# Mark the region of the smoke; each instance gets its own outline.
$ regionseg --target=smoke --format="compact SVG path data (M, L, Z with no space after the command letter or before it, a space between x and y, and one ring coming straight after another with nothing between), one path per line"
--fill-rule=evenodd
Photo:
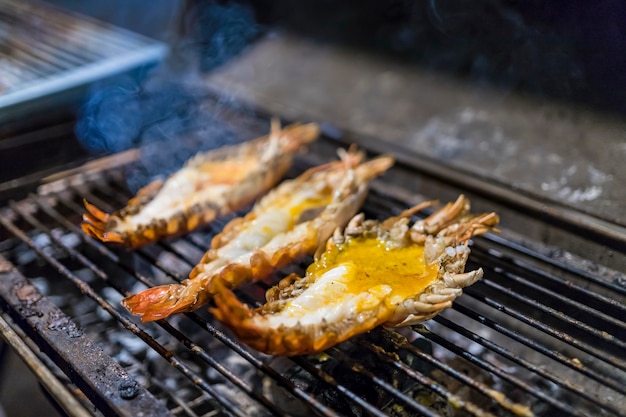
M114 84L105 86L95 91L82 109L82 115L77 122L76 133L83 146L92 153L110 153L119 152L130 148L139 134L142 126L142 108L138 85L131 78L121 78Z
M202 57L200 63L202 71L210 70L223 64L234 56L242 52L259 34L259 28L256 23L253 10L249 7L239 3L228 3L224 4L211 1L198 4L192 13L196 20L192 26L192 33L197 42L197 46Z
M252 42L259 32L252 10L244 5L236 3L198 2L194 8L186 10L185 28L172 41L172 53L167 61L149 71L144 77L129 74L94 85L90 94L80 111L75 131L80 142L85 149L95 154L114 153L137 147L142 149L141 163L129 172L127 178L129 187L134 191L157 177L164 177L177 170L190 157L198 152L234 143L242 139L242 129L233 126L221 116L221 103L233 101L224 97L214 105L209 105L202 83L203 74L223 64L243 51Z
M132 148L141 148L141 161L126 174L129 187L134 192L155 178L163 178L179 169L185 161L198 152L216 148L241 141L251 137L246 126L234 126L231 121L221 116L229 100L217 101L208 100L202 92L195 91L182 82L168 81L159 76L142 82L127 77L119 78L115 83L99 88L85 105L76 126L76 134L84 147L95 154L120 152Z

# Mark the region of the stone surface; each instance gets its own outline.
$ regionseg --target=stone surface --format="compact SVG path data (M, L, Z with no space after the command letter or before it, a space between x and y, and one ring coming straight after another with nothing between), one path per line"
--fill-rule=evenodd
M506 185L527 195L552 200L615 224L626 225L626 192L622 186L626 173L626 124L623 120L571 105L477 86L364 52L281 34L274 34L260 41L227 65L207 75L206 81L211 87L236 98L251 101L276 114L293 119L324 122L345 130L403 144L409 149L487 180Z

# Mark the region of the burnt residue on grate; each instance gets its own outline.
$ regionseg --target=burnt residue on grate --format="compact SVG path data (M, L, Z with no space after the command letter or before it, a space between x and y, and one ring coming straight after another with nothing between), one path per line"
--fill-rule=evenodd
M626 399L625 331L623 298L626 294L620 274L597 264L594 269L578 267L581 263L570 255L557 257L545 256L548 251L514 241L506 234L475 239L468 267L482 266L486 271L483 281L466 290L451 309L423 325L399 331L380 329L354 338L318 355L289 358L265 356L245 348L216 322L204 309L153 323L140 324L120 307L119 299L144 287L183 280L225 223L221 220L201 231L129 252L109 247L84 235L79 228L83 196L107 210L120 208L130 196L125 185L123 171L116 167L80 181L69 181L55 191L10 204L0 222L0 250L10 262L0 263L3 275L15 275L14 264L30 279L2 280L2 305L22 326L31 326L34 340L42 344L40 333L62 335L65 340L82 340L89 337L130 376L108 385L95 397L113 395L121 401L139 401L147 389L176 416L242 415L312 415L472 416L626 415L621 406ZM416 176L405 166L398 166L374 184L363 209L369 217L382 218L398 213L420 198L396 179ZM323 162L336 143L323 140L315 149L321 153L299 157L293 175L313 164ZM265 289L274 282L270 279L238 290L239 295L254 305L262 301ZM41 306L54 301L65 314L45 312ZM306 261L280 273L303 273ZM74 367L73 358L61 357L61 369ZM51 348L46 348L47 355L62 356ZM80 375L87 380L95 375ZM150 405L143 412L152 413Z
M92 342L75 323L55 306L33 285L15 269L8 266L7 260L0 256L0 304L49 357L57 364L103 413L126 416L140 416L146 409L150 409L151 415L158 416L169 415L168 411L150 394L127 374L123 369Z

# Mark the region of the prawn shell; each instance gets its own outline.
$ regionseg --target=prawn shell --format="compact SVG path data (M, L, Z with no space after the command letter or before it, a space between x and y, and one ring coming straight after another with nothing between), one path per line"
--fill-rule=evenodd
M143 322L163 318L175 313L193 311L212 297L210 282L219 278L230 290L245 283L267 278L276 271L308 255L312 255L337 229L344 226L360 208L367 194L369 180L383 173L394 164L393 158L385 155L362 163L363 155L353 148L339 160L310 169L295 179L286 181L258 201L252 210L243 217L232 220L212 241L212 246L183 283L151 288L122 300L122 304L132 313L140 316ZM245 245L243 233L266 214L274 212L277 206L283 206L290 200L299 208L293 211L284 212L290 225L286 230L270 236L267 241L243 254L239 250ZM313 198L314 217L301 216L309 206L300 204L303 198L307 201ZM237 248L237 258L231 259L228 255L233 248ZM294 197L305 190L301 197Z
M165 182L157 180L142 188L134 197L130 199L125 207L111 214L106 213L85 200L84 204L87 211L83 216L81 227L86 234L103 242L120 244L128 248L136 248L167 237L175 237L187 233L220 217L244 208L270 189L281 179L292 164L294 152L303 145L316 139L319 134L319 127L312 123L306 125L294 124L255 140L198 154L185 163L184 169L198 169L207 162L250 159L254 161L241 181L230 184L230 189L223 198L216 201L202 201L178 211L166 218L154 218L149 222L136 225L132 230L123 230L119 227L129 218L138 214L164 189ZM216 171L215 176L220 182L228 181L228 175ZM271 141L275 140L275 135L279 135L278 146L271 148ZM261 159L269 147L273 150L269 158ZM197 184L196 187L210 187L210 184Z
M320 352L329 348L356 335L370 330L385 322L390 316L389 310L380 305L359 314L359 317L347 317L339 323L331 323L323 321L316 325L309 325L281 326L273 328L267 328L259 324L259 310L254 310L239 301L234 292L224 285L222 280L213 280L211 284L216 307L208 309L218 320L225 324L236 334L240 341L261 352L273 355L291 356L309 354ZM272 307L264 307L270 311Z
M214 295L215 307L210 309L211 313L233 331L244 343L264 353L289 356L319 352L359 334L367 332L379 326L392 327L408 326L431 319L445 309L450 307L455 299L462 294L462 289L478 281L483 275L482 268L464 273L464 268L469 255L468 240L473 236L494 230L499 220L495 213L473 215L469 211L469 201L461 195L454 203L450 203L423 220L417 222L409 229L407 216L415 210L410 208L400 215L381 222L364 219L364 215L357 215L348 224L342 233L337 233L327 242L326 251L332 250L348 239L369 236L377 236L391 243L400 243L408 239L415 245L424 245L423 255L430 265L437 265L435 278L422 290L399 301L390 299L391 289L379 285L347 298L344 302L350 302L359 309L347 308L341 318L328 319L328 315L320 314L320 321L305 324L299 319L294 325L292 320L286 320L291 325L271 323L272 316L280 316L283 309L291 300L307 291L318 277L312 272L302 277L292 274L267 291L265 305L253 310L239 300L223 280L214 280L211 284ZM319 310L323 310L325 305L320 303ZM427 203L416 207L423 207L432 203Z

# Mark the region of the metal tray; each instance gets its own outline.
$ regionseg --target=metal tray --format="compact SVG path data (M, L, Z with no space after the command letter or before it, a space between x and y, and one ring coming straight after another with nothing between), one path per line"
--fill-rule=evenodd
M64 11L49 4L31 1L0 0L0 123L74 99L85 87L98 80L154 65L164 58L168 49L165 44L88 17Z

